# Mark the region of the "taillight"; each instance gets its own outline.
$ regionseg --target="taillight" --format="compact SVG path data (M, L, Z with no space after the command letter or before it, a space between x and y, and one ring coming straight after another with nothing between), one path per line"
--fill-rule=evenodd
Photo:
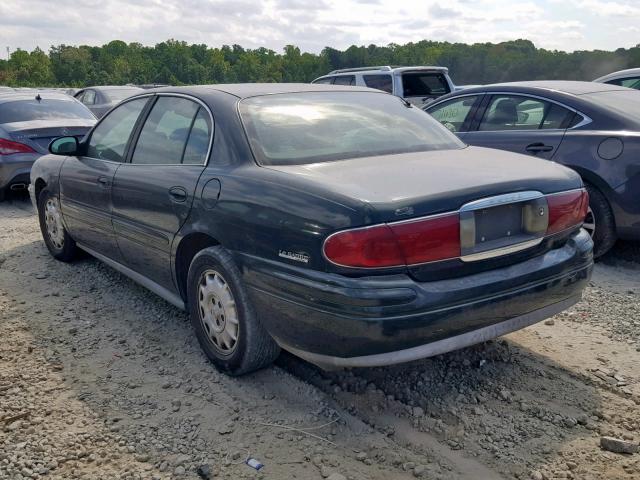
M587 191L583 189L564 193L556 194L547 196L549 219L547 231L547 235L554 234L579 225L583 222L588 210L589 198Z
M0 138L0 155L7 155L19 153L35 153L35 150L29 146L21 143L12 141L5 139Z
M460 257L459 215L456 213L410 221L379 225L335 233L324 242L324 254L329 261L342 266L361 268L377 268L412 265L451 258Z

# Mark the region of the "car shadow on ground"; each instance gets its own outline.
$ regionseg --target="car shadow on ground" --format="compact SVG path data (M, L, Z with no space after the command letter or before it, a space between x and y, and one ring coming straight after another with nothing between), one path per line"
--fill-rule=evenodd
M258 404L261 416L287 419L286 410L303 414L311 404L333 404L335 409L368 425L401 452L409 450L419 455L443 457L454 465L469 457L509 476L527 474L559 459L564 445L591 434L594 414L602 409L600 393L572 372L542 356L503 339L420 361L392 367L326 372L284 352L277 363L277 367L233 380L218 373L204 358L195 339L186 315L104 264L87 256L69 265L51 259L41 241L33 241L1 253L6 260L0 271L0 288L22 305L29 328L53 363L63 363L67 385L96 411L131 419L131 429L122 429L132 443L140 429L158 438L180 418L196 415L201 419L200 441L219 443L222 437L217 425L239 408L253 410ZM337 443L351 437L349 422L330 437ZM172 410L176 397L189 406L188 413ZM354 435L366 446L368 436L361 431ZM261 440L244 437L243 444ZM136 415L147 421L135 423ZM227 403L236 407L218 409ZM210 411L215 404L218 412Z

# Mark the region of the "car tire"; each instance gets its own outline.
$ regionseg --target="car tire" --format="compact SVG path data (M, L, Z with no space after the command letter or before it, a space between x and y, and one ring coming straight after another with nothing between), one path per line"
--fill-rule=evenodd
M589 212L585 221L585 225L593 224L593 228L587 230L591 233L594 243L594 258L599 258L610 250L616 242L617 238L615 227L615 220L610 205L604 196L597 188L587 183L585 186L589 194Z
M6 198L6 189L4 188L0 188L0 202L4 201Z
M259 321L241 277L240 272L229 253L221 245L203 249L193 258L188 272L187 285L188 307L192 324L198 340L206 355L218 369L232 376L242 375L268 366L279 356L280 348Z
M70 262L75 258L77 251L76 243L68 233L64 226L58 198L45 188L40 193L38 200L38 214L40 227L44 241L51 255L58 260L65 262Z

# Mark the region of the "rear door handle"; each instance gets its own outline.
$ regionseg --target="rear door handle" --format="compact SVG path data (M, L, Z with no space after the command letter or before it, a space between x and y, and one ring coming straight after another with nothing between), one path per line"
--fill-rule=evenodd
M545 145L545 144L541 142L536 142L538 143L533 143L528 145L525 149L528 152L534 153L543 152L548 152L553 150L553 147L549 145Z
M182 203L186 201L187 197L187 190L182 187L173 187L169 189L169 193L171 200L177 203Z
M104 176L102 176L97 178L97 183L104 187L106 187L109 185L109 181L108 177Z

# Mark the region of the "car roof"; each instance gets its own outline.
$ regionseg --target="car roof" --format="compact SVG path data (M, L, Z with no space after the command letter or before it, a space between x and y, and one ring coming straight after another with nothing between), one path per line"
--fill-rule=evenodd
M90 86L82 88L82 90L90 89L103 90L127 89L136 90L143 90L142 88L132 85L104 85L102 86Z
M334 70L319 78L327 76L343 75L357 73L374 73L389 72L393 73L397 72L418 71L436 71L445 73L448 72L448 68L441 66L370 66L366 67L362 67L339 69Z
M573 95L582 95L599 92L621 90L630 90L624 87L613 85L592 82L555 80L545 81L535 81L509 82L492 84L468 88L455 92L455 96L462 94L476 93L480 92L489 91L493 92L502 90L507 91L533 92L538 91L549 91L563 93Z
M292 83L245 83L243 84L222 84L195 86L173 87L167 87L145 90L145 93L151 92L168 93L172 92L177 93L190 94L195 96L215 92L223 92L241 98L277 94L290 93L340 91L350 92L359 91L361 92L386 93L379 90L365 87L349 86L339 86L322 84Z
M640 75L640 68L630 68L632 69L627 69L614 72L607 74L592 81L594 82L603 82L616 79L625 77L631 75Z

